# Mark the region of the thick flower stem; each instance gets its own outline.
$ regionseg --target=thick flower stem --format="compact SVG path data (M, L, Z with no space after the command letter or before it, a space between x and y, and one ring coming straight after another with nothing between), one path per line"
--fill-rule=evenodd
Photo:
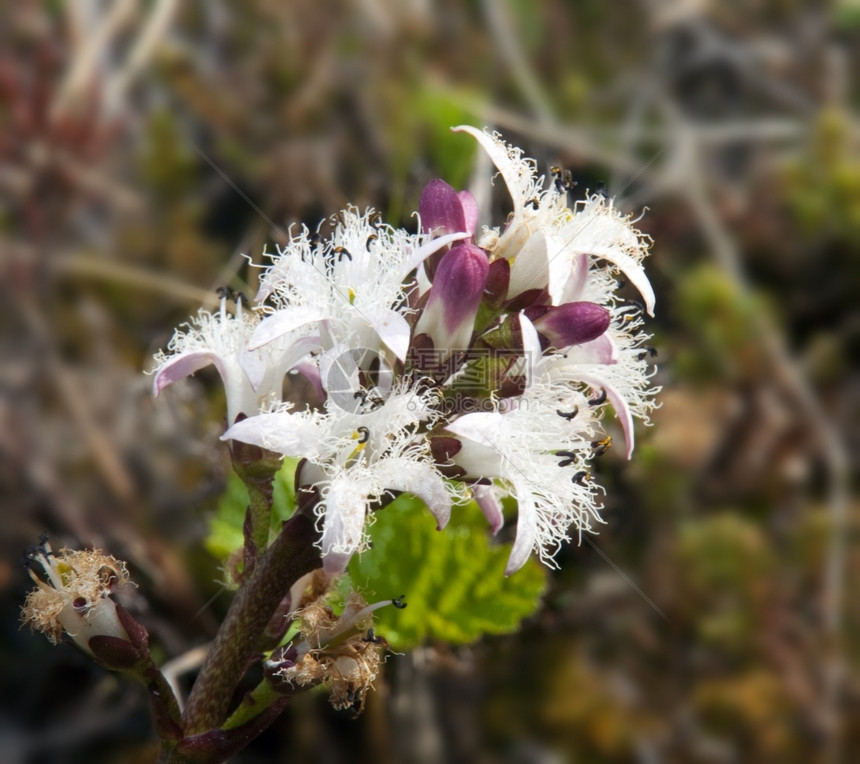
M298 578L321 565L319 551L315 544L318 539L312 508L315 501L315 496L301 505L266 551L260 557L251 574L243 579L192 690L183 717L185 736L192 736L219 727L224 723L232 696L257 648L259 638L280 602Z
M246 514L245 524L243 530L245 539L243 576L251 574L259 556L266 547L269 537L270 519L272 512L272 479L265 483L246 481L249 494L249 503Z
M235 472L245 483L249 496L249 501L243 530L245 542L244 547L244 562L243 575L249 575L256 564L258 557L267 546L269 538L273 491L275 475L282 465L281 457L258 447L235 441L231 446L231 455Z

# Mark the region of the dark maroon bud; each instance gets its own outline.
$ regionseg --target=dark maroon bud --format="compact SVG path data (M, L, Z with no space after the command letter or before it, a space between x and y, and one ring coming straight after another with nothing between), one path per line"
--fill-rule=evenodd
M143 658L138 649L129 642L120 638L106 635L96 635L89 639L88 646L95 658L107 668L115 670L130 670L136 667Z
M536 303L542 303L547 300L548 296L547 290L542 288L526 290L522 292L511 300L505 308L511 312L517 312L526 308Z
M510 279L510 264L506 259L502 258L490 262L486 283L484 287L484 298L490 305L497 306L501 304L507 296Z
M457 438L445 436L430 437L430 444L431 452L435 461L439 465L443 465L449 462L462 448L462 443Z
M116 604L115 608L118 620L125 630L129 637L131 644L136 648L143 650L148 650L148 633L145 627L132 617L130 613L120 604Z

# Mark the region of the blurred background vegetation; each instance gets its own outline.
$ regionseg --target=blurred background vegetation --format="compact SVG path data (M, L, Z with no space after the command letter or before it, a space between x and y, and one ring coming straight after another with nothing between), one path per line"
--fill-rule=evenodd
M496 128L544 167L570 167L580 195L603 184L655 239L648 270L659 297L654 331L662 405L629 464L615 448L599 461L608 525L589 543L563 549L539 611L515 635L487 637L467 647L432 643L390 659L361 718L334 713L319 693L303 697L236 762L830 762L855 760L860 748L860 666L856 474L860 405L860 99L860 2L598 0L314 0L184 3L173 0L19 0L4 3L0 33L0 545L0 760L7 762L148 762L153 754L145 696L75 653L18 629L17 612L29 584L19 556L47 530L55 545L93 544L127 560L139 588L125 596L164 660L207 642L227 604L217 564L202 547L209 517L225 488L228 473L218 378L205 372L153 402L143 370L177 324L226 284L253 294L256 263L293 222L315 223L348 203L379 208L391 223L409 227L423 184L440 176L459 188L487 178L470 141L447 130L463 122ZM494 220L508 212L498 192Z

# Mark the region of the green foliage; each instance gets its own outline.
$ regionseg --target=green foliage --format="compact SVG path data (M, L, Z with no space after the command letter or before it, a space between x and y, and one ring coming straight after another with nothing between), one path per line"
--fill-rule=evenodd
M153 114L146 125L146 144L141 159L141 173L152 189L167 203L174 202L192 189L196 180L197 158L186 142L180 135L180 128L174 115L166 111L160 111Z
M680 529L675 549L675 561L679 570L684 570L684 578L679 583L679 601L694 621L699 643L739 654L749 650L757 628L757 615L770 595L769 579L774 567L774 558L767 539L755 522L727 512L685 524Z
M246 510L249 500L248 491L243 481L235 474L231 474L227 484L226 489L219 502L215 513L210 520L209 534L204 543L207 550L214 556L222 561L226 561L229 556L243 545L243 524Z
M524 568L508 578L503 575L510 549L508 545L491 543L485 518L475 503L455 509L450 523L444 531L436 531L433 517L418 499L405 494L380 512L370 530L373 548L354 558L348 569L353 582L369 601L407 594L407 609L384 608L375 614L376 630L388 640L395 649L408 649L429 638L460 644L472 642L483 634L498 634L515 631L521 620L535 611L545 585L544 571L536 560L531 559Z
M752 329L757 315L764 307L759 300L752 299L742 293L732 279L714 265L705 264L691 270L685 277L678 291L678 313L687 330L695 336L677 356L675 368L682 377L711 382L715 376L729 380L749 373L761 367L760 351Z
M837 0L833 9L833 19L835 27L845 32L849 32L857 30L860 26L860 6L853 0Z
M811 236L831 235L847 242L855 242L860 232L860 162L857 158L857 138L851 133L850 116L835 109L821 111L804 154L784 169L784 191L789 208L803 231Z
M514 632L522 619L535 612L545 587L545 572L534 558L509 579L503 574L511 547L491 542L485 518L475 503L455 508L451 522L443 532L436 531L433 517L419 499L404 494L378 513L370 530L373 548L354 558L348 570L352 583L369 601L407 595L408 609L385 608L376 613L377 630L397 650L412 648L428 637L464 645L484 635ZM230 478L210 524L210 532L205 544L208 551L223 562L243 546L243 527L249 492L235 473ZM294 476L297 461L288 459L276 475L273 496L272 530L273 534L295 508ZM347 583L342 582L338 589L342 598Z

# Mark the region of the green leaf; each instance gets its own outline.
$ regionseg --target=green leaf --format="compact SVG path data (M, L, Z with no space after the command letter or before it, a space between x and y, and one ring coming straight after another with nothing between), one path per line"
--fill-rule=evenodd
M410 649L426 639L436 639L459 644L472 642L484 634L508 633L517 629L521 620L535 611L545 587L544 569L533 558L518 572L507 578L503 574L511 547L492 542L485 518L475 503L454 509L451 521L444 531L436 531L433 517L420 500L410 495L403 495L378 513L370 531L373 547L351 561L348 571L353 584L369 601L392 598L406 593L407 609L384 608L374 613L375 629L397 650Z
M204 543L207 550L219 560L224 561L244 544L243 531L243 526L245 515L249 500L248 492L244 483L234 472L228 480L226 489L219 502L215 513L211 519L210 524L209 534Z
M247 488L239 476L233 473L228 480L225 491L210 522L210 531L205 543L206 549L221 561L225 561L244 545L243 526L249 501ZM278 531L282 522L290 517L295 508L294 476L298 460L285 458L283 465L275 475L273 489L273 503L271 519L271 535Z

